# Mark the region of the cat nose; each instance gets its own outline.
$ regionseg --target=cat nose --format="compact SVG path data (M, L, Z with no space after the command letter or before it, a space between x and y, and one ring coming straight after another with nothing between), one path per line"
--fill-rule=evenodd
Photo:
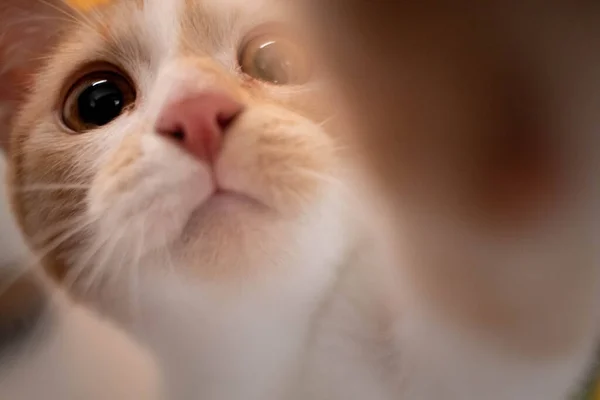
M197 158L209 162L213 162L221 146L223 135L243 109L242 105L227 94L216 91L206 91L168 104L160 114L155 127L157 132L161 135L175 141L185 150Z

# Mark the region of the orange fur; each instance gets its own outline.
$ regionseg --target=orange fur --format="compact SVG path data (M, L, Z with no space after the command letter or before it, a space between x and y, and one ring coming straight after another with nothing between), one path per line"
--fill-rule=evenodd
M92 167L98 160L100 139L96 133L71 135L57 121L62 99L69 84L86 71L89 59L113 64L135 78L139 65L148 64L153 44L146 41L142 33L147 27L132 22L132 15L143 11L142 3L118 1L89 13L81 23L64 26L63 37L47 65L38 76L32 93L16 121L12 143L14 202L18 217L31 238L84 212L82 191L70 190L51 192L23 192L18 189L30 185L57 184L92 184L92 178L97 175L96 183L110 191L101 190L104 196L118 195L140 182L132 168L142 155L137 140L151 128L146 124L132 124L126 140L101 158L106 160L100 168ZM182 89L188 90L198 83L207 80L218 89L226 91L252 108L272 107L273 112L257 113L255 117L248 117L248 126L241 120L227 137L224 155L237 163L244 174L230 178L233 185L239 185L268 201L281 212L298 213L309 199L319 195L319 189L324 183L320 178L311 176L311 170L316 176L334 173L335 144L326 137L305 134L301 127L296 128L298 118L273 118L285 108L319 122L332 112L329 102L320 100L313 90L300 91L292 96L287 95L287 88L280 89L261 84L248 85L248 79L208 58L205 53L212 50L214 45L206 41L218 38L214 30L226 28L216 26L213 18L203 19L202 2L193 2L194 9L185 11L179 42L181 46L176 56L181 71L186 71L187 81L182 82ZM82 241L67 241L48 256L45 263L56 276L63 277L68 272L64 262ZM34 244L41 250L63 232L59 233ZM199 26L209 31L200 33Z
M417 393L430 393L429 374L434 370L465 398L502 395L489 377L499 369L501 382L514 384L516 394L530 394L553 385L563 395L586 363L598 323L595 313L599 275L592 242L578 213L596 202L586 185L579 186L585 202L563 202L569 181L560 173L564 166L561 158L595 146L573 150L565 132L554 132L538 112L555 107L544 94L565 88L539 84L537 72L559 64L554 53L546 58L525 57L507 67L499 62L512 51L510 39L496 54L482 38L498 37L469 12L451 17L423 10L401 27L407 34L399 37L399 69L385 64L380 75L371 73L364 59L340 58L347 74L379 108L365 118L356 107L349 124L362 127L364 133L390 133L390 120L396 123L387 139L373 142L359 137L359 149L391 184L392 213L375 212L396 235L373 236L385 242L393 238L395 262L347 251L370 232L353 230L336 183L353 184L344 169L356 159L338 148L352 144L341 124L328 122L339 94L323 94L316 85L276 86L244 76L237 59L245 38L258 27L294 27L284 1L117 1L63 26L61 37L15 120L11 150L13 202L22 226L37 252L71 229L63 223L85 217L76 232L43 257L46 269L64 283L76 274L75 291L122 320L142 337L154 340L170 322L183 330L161 337L174 348L190 344L177 338L190 334L195 350L181 352L227 382L243 381L258 362L253 344L296 338L300 344L340 267L353 268L361 278L340 289L318 315L334 325L347 312L350 334L341 338L369 361L356 368L386 377L373 388L398 394L405 384ZM156 132L155 119L174 100L216 90L243 104L242 110L222 134L222 150L213 166L195 158ZM130 78L137 94L136 103L108 125L83 133L72 132L59 122L64 96L81 75L106 64ZM536 47L527 21L511 20L511 41L524 40L522 50ZM269 384L275 373L295 375L276 364L252 370ZM171 349L159 340L153 343L178 372L183 367ZM142 283L140 323L135 319L133 295L136 275ZM337 363L334 374L353 366L323 352L319 368ZM200 382L216 392L245 390L193 377L190 388ZM573 60L568 43L548 40L566 59ZM357 373L337 388L343 391L370 374ZM548 35L556 21L551 14L539 20ZM65 184L64 189L29 191L31 186ZM277 398L278 388L248 398ZM378 41L373 49L385 56L387 41ZM357 98L352 86L343 86L345 98ZM399 77L400 84L390 86L385 78ZM317 69L315 83L327 75ZM185 282L172 285L172 275ZM479 372L486 382L473 382ZM444 367L428 364L438 358ZM481 27L476 36L468 28ZM348 41L337 40L342 50Z

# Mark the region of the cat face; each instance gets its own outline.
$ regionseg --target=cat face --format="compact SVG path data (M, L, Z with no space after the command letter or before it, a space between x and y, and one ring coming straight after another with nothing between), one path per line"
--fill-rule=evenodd
M323 129L333 111L324 95L319 95L320 75L290 18L284 1L205 1L119 0L84 15L68 8L52 18L60 18L63 25L55 51L37 77L33 89L14 124L11 145L14 203L23 228L42 252L49 251L46 264L58 276L93 274L91 266L135 264L145 257L161 268L167 266L217 279L266 272L282 252L293 253L303 246L317 250L324 245L316 231L331 234L338 207L333 181L338 171L337 140Z

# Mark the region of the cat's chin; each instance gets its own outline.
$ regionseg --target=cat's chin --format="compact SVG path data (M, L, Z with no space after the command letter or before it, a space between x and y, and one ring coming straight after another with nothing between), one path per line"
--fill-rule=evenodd
M244 219L251 215L254 217L271 213L272 210L265 204L248 195L238 192L218 189L203 202L193 210L188 221L184 226L181 234L183 241L187 240L191 237L196 236L209 230L219 226L244 225Z

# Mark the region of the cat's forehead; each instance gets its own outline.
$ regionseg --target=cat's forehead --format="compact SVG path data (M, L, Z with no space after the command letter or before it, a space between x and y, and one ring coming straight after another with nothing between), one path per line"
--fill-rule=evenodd
M218 58L238 46L244 35L256 27L268 23L284 23L291 22L288 8L290 0L110 0L109 5L87 14L78 12L76 17L79 21L78 32L72 34L59 53L60 59L73 61L65 64L84 64L90 60L99 59L120 64L126 63L125 68L136 68L142 64L158 65L160 61L189 53L204 54ZM61 68L70 68L61 62Z
M215 18L215 23L219 17L229 19L233 16L242 16L249 19L259 20L264 17L275 16L281 16L281 13L290 5L294 3L290 0L107 0L108 4L126 14L136 11L142 11L148 16L167 18L183 19L192 16L203 16L211 18Z
M231 34L240 29L248 28L271 20L280 21L286 19L289 4L290 0L113 0L113 9L109 16L110 22L114 22L117 30L136 25L143 30L153 30L160 38L187 42L204 40L209 41L227 34Z

